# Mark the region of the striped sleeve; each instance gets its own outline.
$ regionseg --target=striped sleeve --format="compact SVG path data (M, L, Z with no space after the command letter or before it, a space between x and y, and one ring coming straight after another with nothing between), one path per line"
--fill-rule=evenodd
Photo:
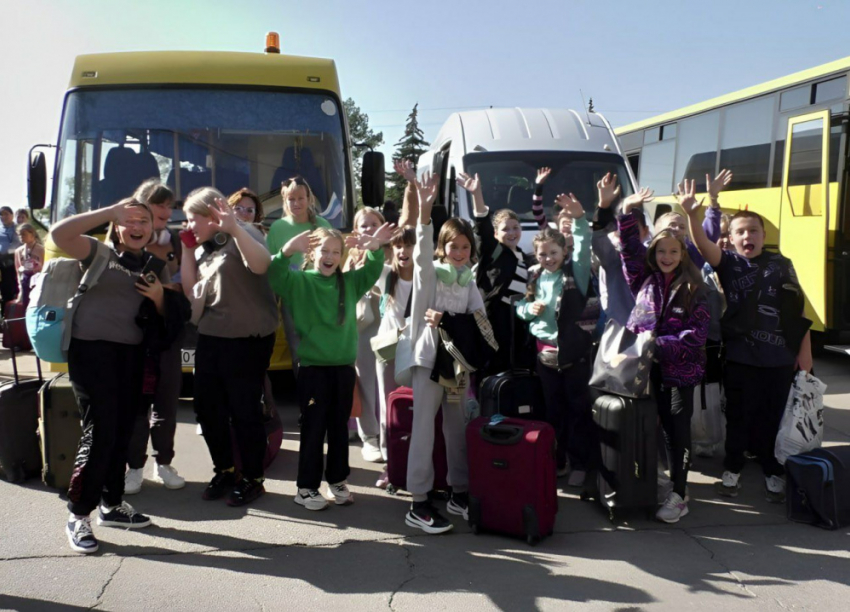
M542 193L543 193L543 189L542 185L536 183L534 194L532 200L532 213L534 218L537 223L540 230L547 228L547 221L544 209Z

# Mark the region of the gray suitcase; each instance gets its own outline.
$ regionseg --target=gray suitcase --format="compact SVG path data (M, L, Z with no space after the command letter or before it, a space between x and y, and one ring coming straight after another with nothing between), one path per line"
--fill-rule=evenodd
M48 486L63 490L68 488L75 463L77 451L82 432L81 415L67 374L62 373L44 384L39 393L39 433L43 466L42 471L42 480Z

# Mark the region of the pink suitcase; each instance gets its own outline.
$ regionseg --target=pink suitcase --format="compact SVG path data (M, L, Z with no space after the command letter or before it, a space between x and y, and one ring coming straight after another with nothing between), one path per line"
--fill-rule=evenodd
M413 418L413 391L407 387L401 387L388 395L387 416L387 450L388 454L387 467L389 483L394 490L406 489L406 479ZM442 413L440 409L435 420L435 436L433 457L434 465L434 490L443 491L448 490L447 477L447 465L445 441L442 431Z
M492 424L489 417L479 417L469 424L466 431L469 468L469 522L474 534L484 530L523 537L532 545L553 532L557 507L555 446L555 432L551 426L542 422L511 418Z

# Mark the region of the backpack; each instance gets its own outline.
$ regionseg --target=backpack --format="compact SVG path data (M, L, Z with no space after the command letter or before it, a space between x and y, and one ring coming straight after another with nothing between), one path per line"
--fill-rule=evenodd
M81 262L75 259L59 258L49 260L41 273L35 275L26 314L26 326L35 353L42 360L54 363L66 363L71 339L73 315L86 291L96 285L99 278L109 262L111 249L103 242L96 242L95 254L91 264L84 272Z

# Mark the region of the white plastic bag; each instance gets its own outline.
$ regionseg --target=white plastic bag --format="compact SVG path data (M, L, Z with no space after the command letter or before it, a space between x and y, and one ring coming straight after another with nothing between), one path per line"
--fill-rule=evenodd
M790 456L810 451L821 446L824 426L823 413L823 396L827 387L822 381L805 371L799 371L795 376L780 425L775 444L775 455L778 462L784 465L786 459Z
M725 395L719 383L709 383L702 385L697 385L694 389L694 408L691 423L691 435L694 452L698 455L711 456L716 448L724 444L726 429L725 406Z

